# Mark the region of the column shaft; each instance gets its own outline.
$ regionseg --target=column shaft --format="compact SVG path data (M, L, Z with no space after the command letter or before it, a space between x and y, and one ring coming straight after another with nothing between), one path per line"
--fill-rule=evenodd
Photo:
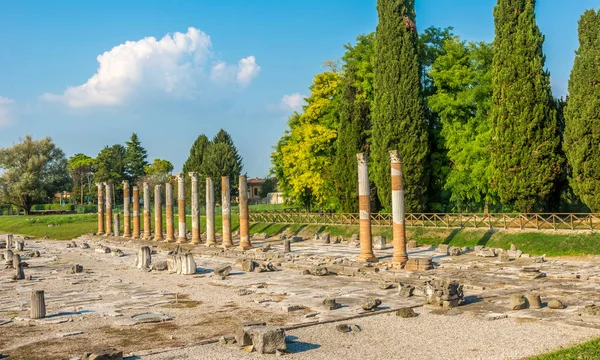
M252 247L249 236L248 206L248 199L247 180L246 175L239 175L239 209L240 243L240 248L245 249L251 249Z
M108 236L112 235L112 184L107 182L106 184L105 182L106 196L106 202L105 200L106 207L105 211L106 225L105 229L107 237Z
M189 175L191 178L191 205L192 227L192 235L191 244L200 244L199 217L199 205L198 182L197 172L190 172Z
M150 199L150 192L148 183L144 182L143 185L143 216L144 220L143 221L144 225L143 238L145 240L149 240L151 236L151 222Z
M173 202L173 188L172 183L169 182L165 184L166 206L166 242L175 242L174 233L174 225Z
M132 198L133 204L133 233L132 235L134 239L139 239L140 237L140 214L139 191L139 187L137 186L133 186L133 200Z
M215 234L215 212L214 189L214 184L211 178L207 176L206 181L206 228L207 226L206 235L206 245L211 246L216 245Z
M370 215L370 187L367 161L368 163L368 157L366 153L357 153L358 169L359 197L359 221L360 227L359 231L360 239L360 254L357 259L360 261L375 262L379 260L374 256L372 248L371 220Z
M228 176L223 176L221 181L222 215L222 246L226 248L233 246L231 234L231 220L230 197L230 182Z
M105 231L104 230L104 184L102 183L97 183L98 191L98 230L97 234L99 235L103 235Z
M178 183L178 236L177 243L186 243L186 229L185 198L185 176L181 173L177 175Z
M162 227L162 201L161 186L160 184L155 186L154 210L155 212L155 232L154 241L164 241Z
M393 239L393 243L394 249L392 261L399 263L405 263L408 259L406 248L404 201L403 175L401 158L396 150L390 150L391 170L392 207L393 225L392 223Z
M130 187L128 181L123 181L123 186L124 210L123 215L124 213L124 232L123 237L131 237L130 218L130 200L131 202L130 193Z

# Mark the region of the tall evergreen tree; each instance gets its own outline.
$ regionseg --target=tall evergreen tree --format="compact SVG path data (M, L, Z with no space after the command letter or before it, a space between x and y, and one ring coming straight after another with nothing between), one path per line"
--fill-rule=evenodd
M216 199L220 199L221 187L221 176L229 176L230 182L231 194L236 195L238 191L239 176L243 168L242 159L237 150L230 135L225 130L221 129L207 146L202 162L200 173L213 179L215 189Z
M128 179L132 181L133 183L137 183L139 179L145 175L145 167L149 165L147 158L147 153L146 149L142 146L140 141L136 133L133 133L129 141L126 142L125 165L125 169Z
M545 58L542 48L544 37L536 24L535 15L535 0L499 0L494 10L495 32L492 81L493 89L491 118L492 122L492 147L491 151L492 181L503 204L522 212L530 212L544 208L551 193L556 179L560 172L559 139L556 118L556 112L550 86L549 73L544 70Z
M94 179L98 182L110 182L113 186L113 205L122 202L122 181L128 178L126 171L126 164L125 160L126 156L126 148L120 144L116 144L111 147L106 146L97 156L94 165Z
M190 172L200 172L203 159L207 148L209 144L209 140L206 135L202 134L197 137L191 148L189 155L186 161L183 166L183 173L186 174Z
M579 48L576 55L568 86L569 94L565 111L565 124L564 149L571 169L570 184L574 191L593 212L600 212L600 157L598 152L600 146L600 13L593 10L586 10L579 20Z
M391 208L391 183L389 149L397 149L403 158L403 164L405 189L405 205L408 212L419 212L425 209L428 178L426 166L428 154L428 135L421 91L421 72L418 57L418 38L415 22L414 0L378 0L377 7L379 18L376 33L376 45L374 61L374 98L372 122L371 157L371 174L377 189L377 193L382 205L388 212Z
M340 210L344 212L356 212L358 208L358 187L356 153L368 150L367 141L369 131L371 126L370 121L370 107L373 95L372 88L372 60L374 48L374 33L358 36L356 46L346 45L344 73L340 88L341 93L337 109L339 118L338 135L336 142L336 151L333 164L332 179L337 195Z

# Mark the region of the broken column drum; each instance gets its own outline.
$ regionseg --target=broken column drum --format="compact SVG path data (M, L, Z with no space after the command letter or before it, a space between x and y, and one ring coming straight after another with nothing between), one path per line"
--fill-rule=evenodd
M149 246L142 246L138 251L138 253L136 261L136 266L141 269L146 269L150 268L151 262L151 251Z
M130 218L130 200L131 202L130 194L130 187L128 181L123 181L123 206L124 204L123 213L123 217L124 219L123 224L124 232L123 236L127 238L127 237L131 237L131 230L130 225L131 221Z
M176 255L179 257L179 261L177 263L178 268L177 269L177 273L185 275L191 275L196 273L196 264L193 255L190 253L186 253L184 254Z
M105 184L105 191L106 197L105 201L106 207L105 211L106 225L105 230L106 234L104 235L110 236L112 231L112 196L112 184L107 182Z
M120 219L118 214L114 214L113 219L113 235L116 236L120 236Z
M150 199L150 191L148 183L144 182L143 185L143 211L144 225L143 240L149 240L151 236L151 222Z
M46 314L45 299L43 290L35 290L31 293L30 316L31 319L39 319L44 318Z
M247 179L246 175L239 175L239 209L240 243L239 247L245 250L250 249L253 247L250 241L249 236L249 225L248 202L248 198Z
M231 230L231 219L230 196L230 182L228 176L223 176L221 180L221 195L222 203L221 201L222 211L222 246L226 248L233 246Z
M23 264L19 262L17 266L15 268L15 275L14 279L17 280L21 280L25 279L24 271L23 268Z
M161 198L162 200L161 184L155 186L154 210L155 214L155 228L154 241L160 241L164 240L163 236L162 227L162 203Z
M359 201L360 253L357 259L359 261L374 262L378 261L373 252L372 245L371 223L370 212L370 188L368 170L368 157L366 153L357 153L358 169Z
M6 244L5 248L7 249L11 249L13 246L14 235L12 234L8 234L7 237Z
M392 262L405 264L408 259L406 248L405 221L403 175L401 158L396 150L390 150L391 170L392 207L392 214L393 222L392 226L394 251L393 252Z
M140 211L139 194L139 190L138 186L133 186L133 234L132 234L134 239L139 239L140 237L140 216L139 209Z
M175 242L174 233L174 225L173 202L173 187L170 182L165 184L166 211L166 242Z
M104 233L104 184L102 183L97 183L98 191L98 229L97 234L99 235L103 235Z
M14 246L15 250L19 251L23 251L24 249L24 240L19 240L15 242Z
M200 244L199 216L199 205L198 182L198 177L196 172L190 172L189 175L191 179L191 205L192 227L192 235L191 244Z
M216 245L215 234L215 213L214 190L214 184L211 178L207 176L206 181L206 221L207 225L206 234L206 245L211 246Z
M184 174L180 173L176 175L178 182L178 236L177 243L186 243L186 226L185 219L186 221L185 206L185 179Z

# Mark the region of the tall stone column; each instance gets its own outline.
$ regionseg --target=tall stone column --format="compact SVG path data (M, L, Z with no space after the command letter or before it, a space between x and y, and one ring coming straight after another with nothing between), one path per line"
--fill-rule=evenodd
M161 185L159 184L155 186L155 197L154 201L155 221L155 232L154 241L164 241L162 227L162 200Z
M199 205L198 182L197 172L190 172L189 175L191 178L191 205L192 227L192 235L191 244L200 244L199 217Z
M215 234L215 212L214 189L214 184L211 178L207 176L206 181L206 224L207 228L206 233L206 246L212 246L216 245Z
M165 184L166 210L166 242L175 242L174 233L174 225L173 202L173 188L172 183L168 182Z
M132 236L135 240L140 238L140 214L139 191L139 187L137 186L133 186L132 190L133 194L133 232Z
M185 178L184 174L180 173L176 175L178 182L178 236L177 243L186 243L186 229L185 198Z
M368 171L368 157L366 153L357 153L358 169L359 197L359 221L360 227L359 231L360 237L360 254L357 259L358 261L375 262L379 260L374 256L372 246L371 222L370 213L370 187Z
M131 202L130 193L130 187L128 181L122 181L123 186L124 210L123 215L124 213L124 232L123 236L127 238L127 237L131 237L130 218L130 200Z
M150 199L150 192L148 183L144 182L143 185L143 205L144 225L143 240L149 240L151 236L151 222Z
M397 150L390 150L391 168L391 186L392 192L393 242L394 248L392 262L401 263L405 263L408 259L406 248L404 201L403 174L402 169L402 162Z
M221 195L222 203L221 201L222 211L222 246L226 248L233 246L231 230L231 220L230 197L230 182L228 176L223 176L221 182Z
M96 184L98 188L98 230L97 234L99 235L103 235L105 231L104 230L104 184L102 183L96 183Z
M112 235L112 184L107 182L105 184L106 199L105 203L106 207L105 211L106 225L105 229L106 233L105 235L108 236Z
M240 243L239 247L244 250L249 249L253 247L250 241L249 236L248 206L248 200L247 179L246 175L239 175L239 213L240 235Z

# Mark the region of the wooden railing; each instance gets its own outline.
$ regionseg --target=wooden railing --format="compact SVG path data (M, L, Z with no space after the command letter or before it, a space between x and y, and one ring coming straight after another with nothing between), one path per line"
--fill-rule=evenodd
M600 214L590 213L574 213L568 214L554 213L491 213L487 214L479 213L467 213L463 214L451 213L410 213L405 215L405 225L411 227L473 228L490 229L509 229L558 230L600 230ZM275 211L271 212L249 213L249 222L321 225L358 225L359 221L358 214L344 213L319 213L285 212ZM373 213L371 216L372 226L392 226L392 214Z

